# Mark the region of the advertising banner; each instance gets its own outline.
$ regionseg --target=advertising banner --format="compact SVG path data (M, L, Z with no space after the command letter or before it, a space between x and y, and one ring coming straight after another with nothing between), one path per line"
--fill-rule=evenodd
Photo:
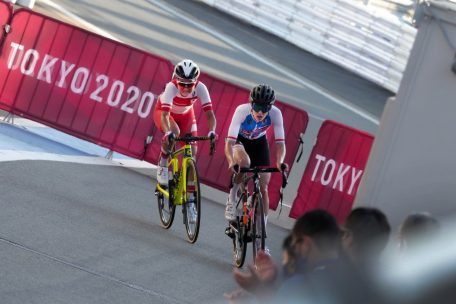
M11 31L6 37L0 57L0 108L13 113L39 122L110 149L135 158L142 158L144 154L144 140L153 128L152 114L154 102L172 73L172 64L167 60L36 13L26 10L19 10L14 14L11 24Z
M297 218L307 211L317 208L324 209L330 212L342 222L351 210L354 200L369 154L374 139L372 135L332 121L327 120L322 125L319 131L316 143L313 149L300 184L298 189L298 193L293 203L290 213L290 217Z

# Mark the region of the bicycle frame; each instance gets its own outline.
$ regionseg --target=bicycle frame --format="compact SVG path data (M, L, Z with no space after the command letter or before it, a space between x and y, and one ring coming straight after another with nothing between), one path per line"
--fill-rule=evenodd
M225 234L231 238L233 243L233 257L234 265L239 268L244 265L247 247L247 243L252 242L253 256L253 260L255 264L257 251L260 250L265 250L266 228L263 202L260 186L261 173L282 172L282 180L281 197L283 189L287 183L286 165L282 164L280 169L271 167L267 168L241 168L237 165L233 168L236 173L252 173L249 175L245 175L242 181L239 196L235 208L238 212L235 220L229 222L229 226L225 230ZM248 187L251 180L253 180L253 190L250 194ZM232 175L232 183L234 183L235 174Z
M184 197L187 197L185 192L186 190L186 184L187 164L190 158L192 160L192 149L190 144L186 143L183 147L171 153L170 165L172 168L172 172L173 178L172 180L174 185L177 185L177 187L173 187L171 194L159 184L157 182L157 190L163 194L166 198L171 200L175 205L184 205ZM179 169L179 155L183 155L182 164L180 171Z
M241 202L244 196L246 201L250 198L253 203L257 195L261 195L260 190L260 186L259 182L260 178L258 173L255 173L255 174L245 178L242 183L242 185L241 189L242 193L236 205L236 209L239 209L239 205L242 204L244 205L247 202ZM249 220L252 217L251 210L254 206L250 206L246 205L248 206L242 206L244 212L247 211L248 216ZM251 179L254 181L252 193L249 193L248 188L248 184ZM243 218L243 221L244 225L247 224ZM242 215L245 216L245 214Z

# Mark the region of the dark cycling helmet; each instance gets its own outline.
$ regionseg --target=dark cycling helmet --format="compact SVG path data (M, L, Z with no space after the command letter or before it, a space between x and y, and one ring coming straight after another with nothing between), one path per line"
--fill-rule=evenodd
M183 80L196 81L200 74L200 70L197 64L193 62L194 61L188 59L184 59L175 65L173 76Z
M253 103L268 104L272 105L274 103L275 99L275 93L273 89L269 85L261 84L256 86L251 90L250 95L250 102Z

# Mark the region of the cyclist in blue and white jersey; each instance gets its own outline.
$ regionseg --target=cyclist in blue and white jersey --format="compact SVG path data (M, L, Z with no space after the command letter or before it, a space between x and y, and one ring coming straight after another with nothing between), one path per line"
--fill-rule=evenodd
M284 130L283 125L283 119L281 111L273 104L275 100L275 91L268 85L262 84L254 87L250 93L250 102L237 107L234 114L229 128L225 146L225 153L230 169L234 171L233 167L237 164L240 167L270 167L270 160L269 145L267 139L266 132L271 127L273 127L276 147L276 166L280 170L286 154ZM244 174L236 174L233 185L230 191L229 197L226 205L225 218L229 221L235 220L235 205L236 195ZM269 200L267 188L270 180L270 173L262 173L260 179L260 187L263 200L266 224L269 207Z

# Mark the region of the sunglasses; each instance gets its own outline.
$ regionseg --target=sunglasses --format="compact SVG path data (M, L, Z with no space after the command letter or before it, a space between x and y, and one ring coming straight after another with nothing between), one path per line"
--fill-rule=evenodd
M177 81L177 84L182 87L188 88L192 88L191 87L195 86L196 82L187 82Z
M272 105L270 104L266 104L252 103L252 109L256 112L260 112L266 113L270 111L272 107Z

